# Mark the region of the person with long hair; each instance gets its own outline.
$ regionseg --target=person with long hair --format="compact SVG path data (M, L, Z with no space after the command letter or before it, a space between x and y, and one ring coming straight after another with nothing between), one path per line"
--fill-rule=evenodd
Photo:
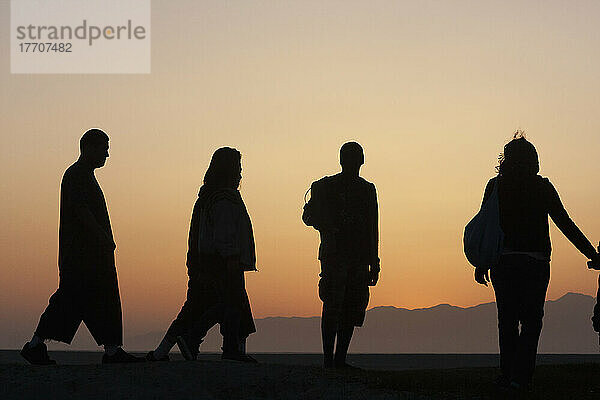
M188 283L187 298L180 312L170 326L159 346L146 356L149 361L168 360L168 352L177 343L184 358L191 360L196 358L199 345L209 329L220 322L223 339L223 359L251 362L257 361L245 352L246 337L256 331L248 297L245 288L244 271L256 271L256 261L254 237L250 218L238 189L241 179L241 153L236 149L224 147L217 149L213 155L194 206L189 231L187 261Z
M596 264L600 259L594 247L569 216L560 199L558 192L549 180L539 175L539 159L535 147L518 131L510 142L506 144L497 169L498 175L488 182L483 199L485 204L497 184L501 228L504 234L504 247L497 266L492 264L490 276L486 267L475 268L475 281L485 286L491 280L496 297L498 320L501 374L497 381L499 386L526 389L530 387L535 367L538 342L542 327L545 299L550 277L550 267L551 245L549 231L548 216L579 251Z

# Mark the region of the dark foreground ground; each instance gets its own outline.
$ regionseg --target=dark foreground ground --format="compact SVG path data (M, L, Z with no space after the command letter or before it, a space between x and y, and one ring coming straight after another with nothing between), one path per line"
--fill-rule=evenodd
M348 356L351 363L364 369L394 371L413 369L448 369L482 367L496 367L499 363L498 354L420 354L352 354ZM252 353L261 363L312 366L320 366L322 361L322 355L314 353ZM95 351L50 351L50 356L62 365L83 365L100 363L102 353ZM541 365L600 363L600 354L538 354L536 364ZM14 350L0 350L0 364L25 364L18 351ZM199 358L203 361L216 361L220 360L220 354L212 353L200 353ZM170 353L171 360L183 360L179 353ZM133 353L142 356L146 353Z
M498 392L491 383L498 372L496 368L482 367L435 369L411 369L400 371L366 370L351 372L326 371L315 365L295 365L271 362L278 360L275 354L270 356L259 365L248 365L231 362L216 361L216 357L204 355L203 360L194 362L176 361L165 363L146 363L134 365L63 365L47 367L36 367L14 362L6 363L8 353L0 352L0 399L199 399L494 399L528 398L535 399L600 399L600 364L592 362L556 365L541 365L536 372L534 392L528 395L517 395ZM290 355L279 355L280 360L289 361ZM61 355L74 356L79 353ZM98 357L97 353L87 355Z

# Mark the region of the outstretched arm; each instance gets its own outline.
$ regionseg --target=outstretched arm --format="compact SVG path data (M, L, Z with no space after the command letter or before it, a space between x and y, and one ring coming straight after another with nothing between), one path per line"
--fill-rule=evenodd
M591 260L598 260L598 255L594 247L569 216L561 201L558 193L552 184L548 180L548 190L549 214L554 222L561 231L579 251Z

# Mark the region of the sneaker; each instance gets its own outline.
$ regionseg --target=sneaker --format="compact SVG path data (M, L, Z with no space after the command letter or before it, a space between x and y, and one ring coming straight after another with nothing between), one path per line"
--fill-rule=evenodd
M27 342L24 346L20 353L22 357L30 363L34 365L55 365L56 361L49 358L46 344L42 342L35 346L30 346L30 342Z
M177 336L176 341L181 353L185 360L196 360L199 352L199 343L194 343L191 339L190 335L181 336Z
M170 361L169 355L168 354L163 357L159 359L156 358L154 354L154 351L150 351L145 357L146 361L150 362L163 361Z
M143 358L134 356L126 352L122 348L118 348L115 354L111 356L105 353L102 358L102 364L123 363L130 363L143 362L146 360Z
M259 362L254 358L246 354L237 352L238 353L230 352L226 352L228 353L223 352L221 358L223 360L238 361L240 362L257 364Z

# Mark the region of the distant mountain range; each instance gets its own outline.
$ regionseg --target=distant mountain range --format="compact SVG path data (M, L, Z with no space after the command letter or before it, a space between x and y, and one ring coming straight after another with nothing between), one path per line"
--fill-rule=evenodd
M412 310L390 306L378 307L368 310L364 326L356 330L350 350L357 353L498 353L496 304L492 302L465 308L442 304L432 307ZM595 353L599 352L598 335L592 330L590 318L595 302L594 297L573 293L569 293L558 299L546 302L544 324L539 349L540 353ZM293 352L308 353L321 351L320 317L271 317L256 320L257 332L248 339L248 350L252 352ZM125 345L130 350L152 350L161 340L165 332L159 331L126 338ZM220 351L221 338L217 327L211 330L201 347L201 351ZM79 335L71 349L98 349L90 338ZM63 345L51 344L50 348L65 349Z
M443 304L428 308L410 310L390 306L373 308L368 311L364 326L356 330L351 347L351 352L364 353L496 353L498 349L496 304L492 302L464 308ZM539 350L543 353L595 353L599 352L598 335L592 330L590 318L595 301L594 297L573 293L569 293L558 299L546 302L544 324ZM248 339L248 350L256 352L321 352L320 317L301 318L297 317L272 317L256 320L257 332ZM152 349L162 338L163 332L155 332L140 336L132 337L128 342L131 348ZM220 351L221 338L217 329L212 329L201 347L201 351Z

